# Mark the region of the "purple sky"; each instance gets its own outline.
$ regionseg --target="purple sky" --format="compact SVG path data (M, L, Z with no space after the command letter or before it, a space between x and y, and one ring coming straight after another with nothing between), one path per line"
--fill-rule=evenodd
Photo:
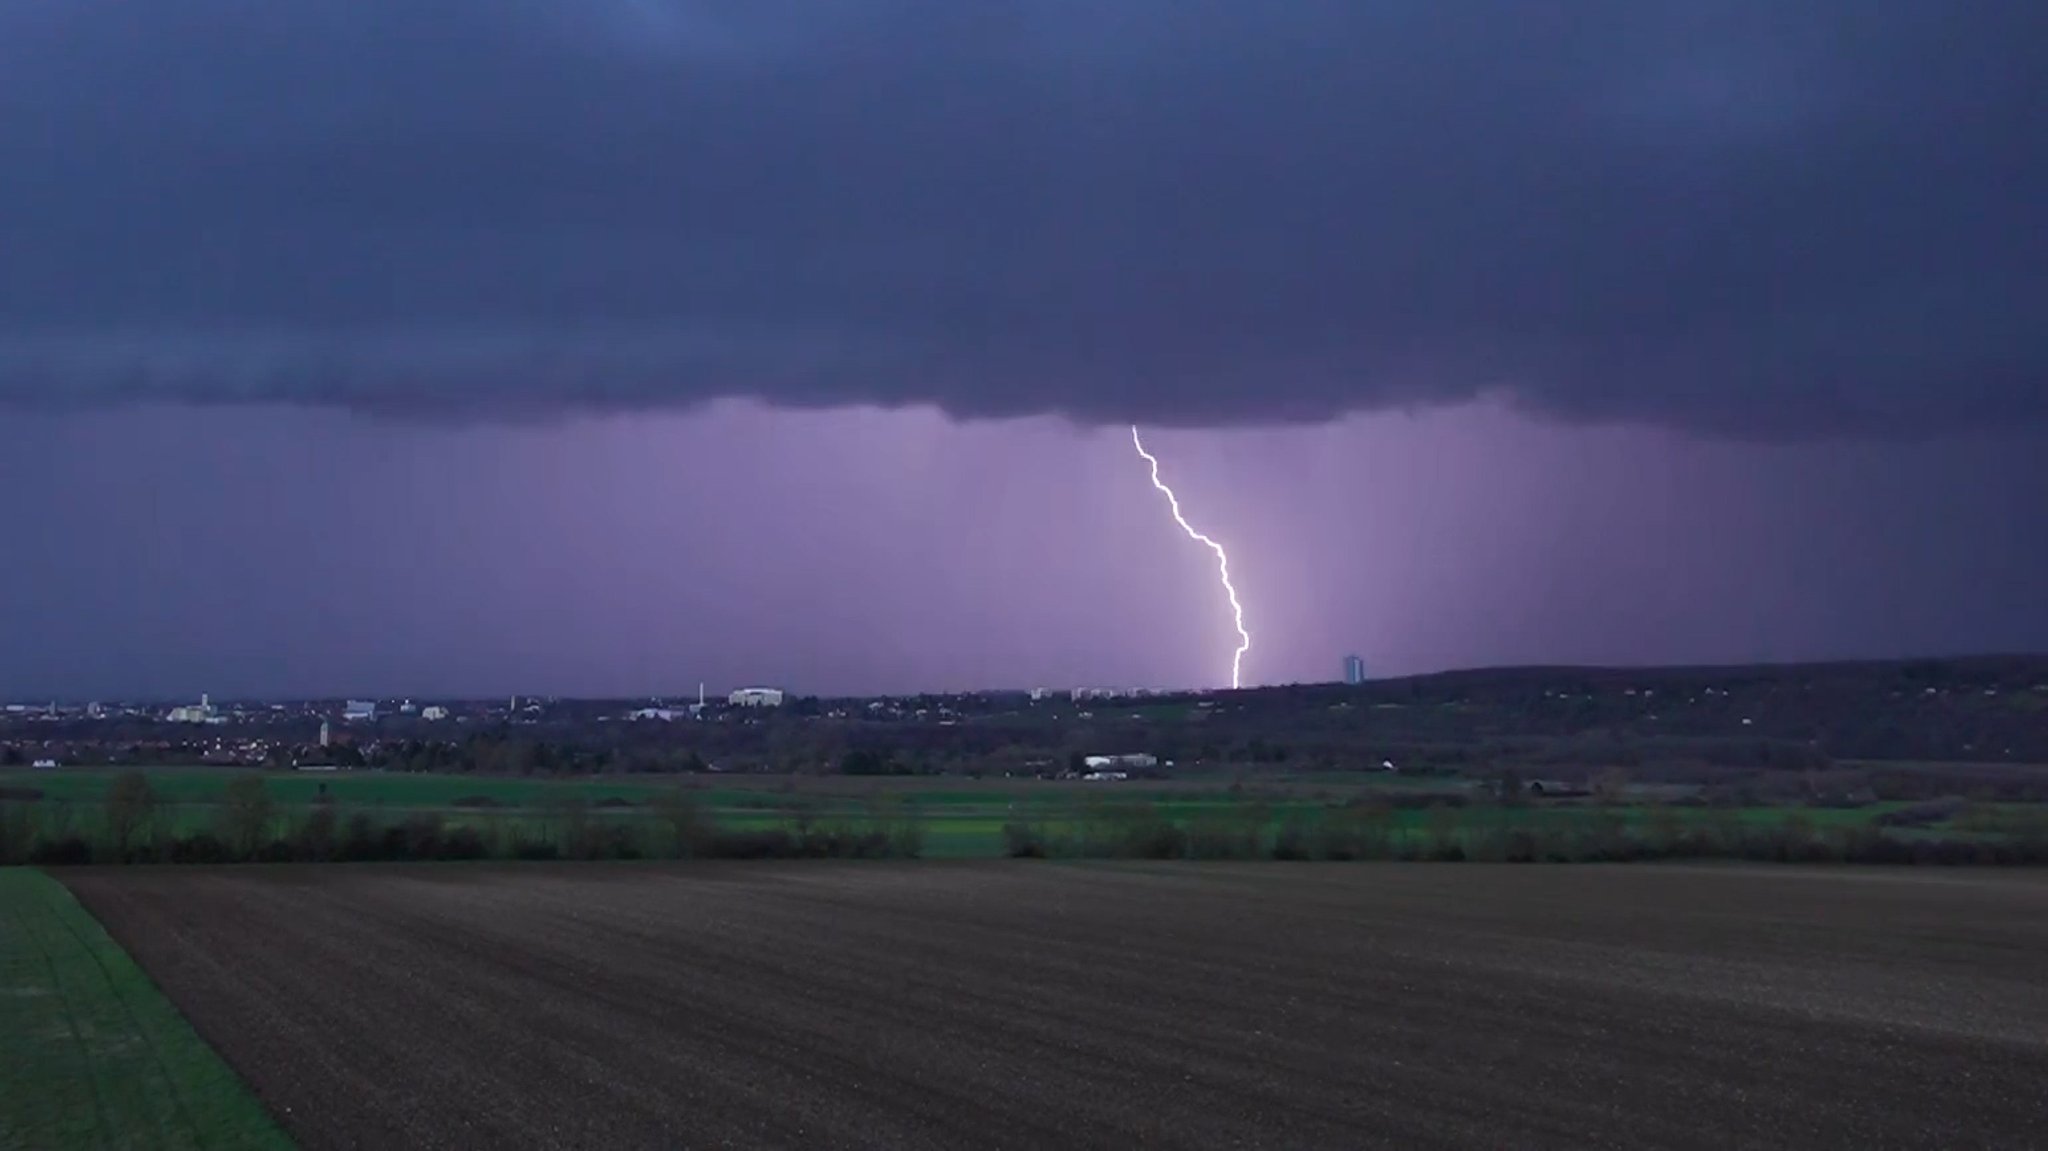
M1255 637L1250 682L1330 679L1354 650L1378 673L1518 662L1755 660L2048 648L2048 47L2039 0L1580 0L1564 5L1395 0L303 0L0 0L0 694L21 695L672 693L760 680L818 693L1069 684L1217 684L1233 641L1207 554L1177 533L1126 439L1137 420L1197 523L1231 547Z
M0 567L0 690L13 695L673 693L759 680L819 693L1075 684L1213 685L1226 680L1232 636L1209 556L1174 529L1120 428L1081 430L1056 419L958 424L929 410L790 413L736 402L693 414L625 415L514 428L404 425L302 408L148 408L10 417L0 439L12 558ZM1342 654L1358 651L1377 674L1509 662L1736 661L2048 647L2048 554L2039 527L2043 437L1983 435L1915 444L1741 445L1635 428L1572 428L1485 406L1362 416L1315 428L1151 433L1149 441L1195 522L1230 546L1256 644L1245 677L1259 683L1335 678Z

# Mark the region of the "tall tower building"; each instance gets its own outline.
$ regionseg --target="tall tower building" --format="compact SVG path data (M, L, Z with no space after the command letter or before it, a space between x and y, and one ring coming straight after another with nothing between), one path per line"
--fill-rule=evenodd
M1366 679L1366 671L1363 659L1359 655L1353 654L1344 657L1343 666L1343 683L1354 686L1364 683Z

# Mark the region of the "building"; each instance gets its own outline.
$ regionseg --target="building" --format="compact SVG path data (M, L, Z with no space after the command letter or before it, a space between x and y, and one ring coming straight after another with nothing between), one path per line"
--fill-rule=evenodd
M342 716L345 721L375 721L377 714L377 710L375 701L359 700L348 700Z
M320 726L318 743L321 748L328 748L331 744L332 735L329 722L323 719Z
M728 703L733 706L750 707L779 707L784 703L785 693L780 689L757 687L737 689L728 696Z
M1152 768L1158 766L1158 756L1146 753L1128 753L1112 755L1089 755L1084 757L1083 766L1091 771L1100 771L1106 769L1132 768Z
M1069 690L1070 702L1080 702L1090 700L1103 700L1120 698L1135 694L1124 689L1095 687L1096 688L1076 687Z
M450 714L445 706L435 705L429 705L421 710L419 718L431 722L446 720Z
M1365 664L1362 658L1355 654L1344 656L1343 667L1343 682L1348 685L1356 686L1362 684L1366 681L1366 673Z
M203 694L200 703L196 705L186 705L171 709L167 717L169 722L178 723L210 723L214 718L214 712L208 695Z

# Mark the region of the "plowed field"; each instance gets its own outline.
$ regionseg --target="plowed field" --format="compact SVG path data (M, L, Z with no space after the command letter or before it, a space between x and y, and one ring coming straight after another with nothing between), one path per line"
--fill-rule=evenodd
M104 869L61 876L307 1148L492 1147L1389 1147L2048 1147L2048 879L1994 872L1439 865L1069 865L1023 862L976 864L773 864Z

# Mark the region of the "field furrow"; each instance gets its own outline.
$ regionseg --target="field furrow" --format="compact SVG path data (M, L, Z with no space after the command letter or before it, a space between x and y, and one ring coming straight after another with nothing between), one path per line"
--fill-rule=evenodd
M2048 1143L2048 963L2048 882L2037 876L1743 868L1073 864L1014 862L126 869L73 872L64 878L307 1147L566 1147L2018 1147Z

